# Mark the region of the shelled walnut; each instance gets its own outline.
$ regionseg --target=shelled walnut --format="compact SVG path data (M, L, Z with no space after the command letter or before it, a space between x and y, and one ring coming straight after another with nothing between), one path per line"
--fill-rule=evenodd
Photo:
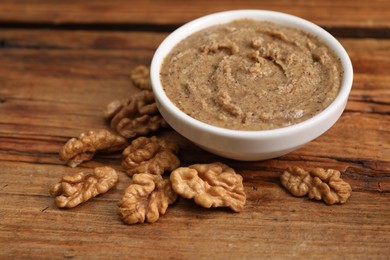
M129 100L127 99L121 101L117 99L116 99L112 101L107 105L105 110L104 111L104 118L109 119L110 119L118 112Z
M131 71L130 76L131 79L134 85L141 89L146 90L152 90L150 76L150 72L148 68L146 66L140 65L141 66L137 66L134 70Z
M309 171L313 178L312 183L312 187L309 192L307 196L311 199L322 200L327 204L331 205L337 203L345 203L350 196L352 191L351 186L340 178L341 173L338 170L317 168Z
M282 184L289 192L295 196L303 196L307 195L307 194L311 188L312 177L310 176L309 172L306 171L301 168L297 167L290 167L281 175L280 179Z
M169 126L159 113L155 102L154 95L152 91L145 90L137 93L127 100L123 101L115 100L108 104L104 114L107 120L110 120L110 127L115 130L122 136L126 138L133 138L141 135L145 135L149 133L157 130L163 127Z
M345 203L351 195L351 186L340 178L340 172L336 170L330 169L326 170L321 168L316 168L308 172L298 167L289 167L280 177L281 183L289 192L295 196L301 196L308 195L309 199L324 200L325 204L331 205L337 203Z
M221 163L217 162L216 163L206 164L197 164L186 167L180 167L172 172L170 178L173 190L183 197L189 199L194 198L195 202L196 203L206 208L215 207L228 207L236 212L243 210L246 199L246 195L244 191L242 176L238 174L231 168Z
M166 171L171 171L179 167L180 163L179 158L174 154L177 154L179 149L177 145L154 136L150 138L146 137L140 137L132 141L130 145L123 151L123 156L122 167L126 169L127 174L131 176L138 173L148 173L161 175Z
M121 219L126 223L131 224L148 222L152 223L158 220L161 215L165 214L169 204L171 204L176 201L177 195L172 188L169 179L164 180L161 175L155 175L147 173L142 174L135 174L133 177L133 183L126 189L124 194L118 204L119 208L118 213Z
M78 138L73 138L68 141L61 149L59 153L60 158L62 161L66 161L69 166L75 167L84 161L91 160L96 152L112 152L122 150L128 145L127 141L122 137L114 134L104 129L94 131L89 131L85 133L80 134Z
M98 195L106 192L112 188L116 184L118 180L118 176L115 170L109 167L96 167L93 173L87 173L81 172L76 174L63 177L61 181L53 186L50 190L51 196L56 197L55 200L57 207L62 208L72 208Z

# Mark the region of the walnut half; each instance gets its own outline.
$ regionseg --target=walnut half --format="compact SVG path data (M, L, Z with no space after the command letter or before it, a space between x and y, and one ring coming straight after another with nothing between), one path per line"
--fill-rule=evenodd
M146 90L150 90L152 89L151 84L149 67L148 69L146 66L140 65L131 71L130 76L131 79L134 85L141 89Z
M55 200L57 207L62 208L72 208L98 195L106 192L112 188L116 184L118 180L118 176L115 170L109 167L96 167L93 173L87 173L81 172L76 174L63 177L61 181L53 186L50 190L50 194L54 197L56 197Z
M236 212L243 210L246 199L246 195L244 191L242 176L238 174L231 168L221 163L217 162L216 163L206 164L197 164L186 167L180 167L172 172L170 178L173 190L183 197L189 199L194 198L195 202L196 203L206 208L215 207L228 207Z
M161 175L156 175L146 173L142 174L135 174L133 177L133 183L126 189L124 194L118 204L119 208L118 213L121 219L127 224L144 223L145 221L152 223L159 219L160 214L165 214L169 204L171 204L176 201L177 195L172 188L169 180L164 180Z
M352 190L350 185L346 182L340 178L340 172L336 170L330 169L325 170L321 168L317 168L309 171L313 178L312 183L312 187L308 195L309 199L325 200L323 201L329 205L337 203L345 203L351 195Z
M290 167L281 175L280 179L282 184L289 192L295 196L303 196L307 195L311 187L312 178L309 173L301 168L297 167Z
M68 141L61 149L59 153L60 159L67 162L70 167L75 167L84 161L91 160L96 152L111 152L118 151L124 149L127 145L127 141L122 137L114 134L104 129L96 131L89 131L85 133L80 134L79 138L73 138Z
M309 199L324 200L325 204L331 205L337 203L345 203L351 195L351 186L346 182L340 178L340 171L329 169L316 168L308 172L298 167L289 167L280 177L281 183L289 192L295 196L301 196L308 195Z
M123 156L122 167L126 169L128 175L131 176L138 173L162 174L166 171L171 171L179 167L180 163L179 158L174 154L178 153L179 148L176 144L168 142L162 139L159 139L154 136L150 138L146 137L140 137L132 141L130 145L123 151Z
M128 100L122 101L115 100L108 104L104 114L107 120L110 120L110 125L117 133L126 138L133 138L141 135L145 135L151 132L156 131L162 127L167 127L168 125L159 113L155 101L153 91L145 90L132 95Z

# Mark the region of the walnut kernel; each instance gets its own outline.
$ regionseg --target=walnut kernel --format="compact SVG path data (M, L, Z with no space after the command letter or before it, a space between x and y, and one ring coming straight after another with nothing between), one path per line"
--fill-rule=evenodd
M144 115L133 119L124 118L118 123L117 128L118 133L127 138L132 138L137 136L144 135L148 134L148 133L156 131L162 127L166 127L167 125L164 119L159 115L149 116L151 115Z
M78 138L73 138L68 141L61 149L59 153L60 158L62 161L66 161L69 166L75 167L84 161L91 160L96 152L112 152L121 150L125 148L127 144L127 140L122 137L114 134L104 129L96 131L89 131L85 133L80 134Z
M309 199L324 200L325 204L331 205L337 203L345 203L351 195L351 186L340 178L340 171L329 169L316 168L308 172L298 167L289 167L280 177L281 183L293 196L301 196L308 195Z
M116 99L116 100L111 101L106 107L106 108L104 111L104 117L107 118L111 118L122 108L124 104L128 102L128 100L125 100L121 101Z
M311 199L324 200L325 204L331 205L337 203L344 203L347 201L351 194L352 189L351 186L340 178L340 172L336 170L330 169L325 170L321 168L317 168L309 171L313 178L312 183L312 187L307 196Z
M162 127L167 127L168 125L159 113L155 102L154 95L152 91L145 90L137 93L127 100L122 102L115 100L108 104L104 113L107 120L110 120L110 126L122 136L126 138L133 138L140 135L145 135Z
M76 174L63 177L61 181L53 186L50 190L50 194L54 197L56 197L55 200L57 207L62 208L72 208L98 195L106 192L112 188L116 184L118 180L118 176L115 170L109 167L96 167L93 173L87 173L81 172Z
M231 168L221 163L217 162L216 163L206 164L197 164L186 167L180 167L172 172L170 178L173 190L183 197L189 199L194 198L195 202L196 203L206 208L215 207L228 207L234 211L237 212L241 211L244 207L246 196L243 185L243 180L242 176L238 174Z
M311 184L312 178L309 173L301 168L297 167L290 167L280 176L281 183L289 192L295 196L306 196L309 191L311 187Z
M134 70L131 71L130 76L131 79L134 85L141 89L146 90L150 90L152 89L151 85L150 74L149 70L146 66L140 65L141 66L137 66Z
M133 183L126 189L124 194L118 204L119 208L118 213L121 219L126 223L131 224L148 222L152 223L158 220L160 215L164 215L169 205L176 201L177 195L172 188L169 179L164 180L161 175L156 175L145 173L143 174L135 174L133 177Z
M174 154L177 154L179 149L177 145L154 136L150 138L144 137L140 137L132 141L130 145L123 151L123 156L122 167L124 167L129 176L140 173L147 173L160 175L167 171L171 171L179 167L180 163L179 158Z

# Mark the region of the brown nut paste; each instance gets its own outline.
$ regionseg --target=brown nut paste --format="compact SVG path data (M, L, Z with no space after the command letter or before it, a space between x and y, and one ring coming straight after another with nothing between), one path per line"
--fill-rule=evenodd
M164 61L161 70L161 82L167 95L177 107L192 117L209 124L225 128L243 130L263 130L283 127L295 124L312 117L324 109L335 99L340 87L343 71L340 61L333 52L318 38L300 30L264 21L257 21L249 19L243 19L224 24L210 27L195 33L186 38L174 47Z

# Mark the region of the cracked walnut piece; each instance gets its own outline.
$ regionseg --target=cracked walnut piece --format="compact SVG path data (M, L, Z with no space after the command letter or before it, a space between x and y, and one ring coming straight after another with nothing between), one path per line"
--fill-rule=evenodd
M132 141L130 145L123 151L123 156L122 167L126 169L127 174L130 176L140 173L147 173L161 175L166 171L171 171L179 167L180 161L176 155L179 149L177 145L154 136L150 138L146 137L140 137Z
M75 167L84 161L91 160L96 152L111 152L118 151L124 149L127 145L127 141L122 137L114 134L104 129L94 131L89 131L85 133L80 134L79 138L73 138L68 141L61 149L59 153L60 158L62 161L66 161L69 166Z
M316 168L308 172L298 167L289 167L280 177L281 183L289 192L295 196L301 196L308 195L309 199L324 200L325 204L331 205L337 203L345 203L350 196L352 190L349 184L341 179L339 171L331 169L326 170L321 168Z
M56 197L55 200L57 207L62 208L72 208L98 195L106 192L112 188L116 184L118 180L118 175L115 170L109 167L96 167L93 173L87 173L81 172L76 174L63 177L61 181L53 186L50 190L51 196Z
M352 189L351 186L340 178L340 172L336 170L330 169L315 168L309 172L313 177L311 190L309 192L308 196L310 199L323 200L326 204L331 205L337 203L344 203L347 201L351 194Z
M145 135L162 127L167 127L168 125L159 113L155 101L153 91L144 90L135 94L127 100L123 101L115 100L108 104L104 113L106 119L111 121L110 125L112 129L116 130L120 135L126 138L133 138L141 135Z
M206 208L215 207L228 207L236 212L243 210L246 199L246 195L244 191L242 176L238 174L231 168L219 162L208 164L197 164L186 167L180 167L172 172L170 178L173 190L183 197L189 199L194 198L195 202L196 203Z
M139 65L141 66L137 66L134 70L131 71L130 76L131 79L134 85L143 90L150 90L152 89L150 77L150 73L149 68L145 67L147 66Z
M143 174L135 174L133 177L133 183L126 189L124 194L118 204L119 208L118 213L121 219L127 224L144 223L145 221L152 223L158 220L160 215L164 215L169 205L175 202L177 198L177 194L173 191L169 179L164 180L161 175L156 175L145 173Z
M282 184L289 192L295 196L306 196L309 191L311 187L311 184L312 178L309 173L301 168L297 167L290 167L281 175L280 179Z

